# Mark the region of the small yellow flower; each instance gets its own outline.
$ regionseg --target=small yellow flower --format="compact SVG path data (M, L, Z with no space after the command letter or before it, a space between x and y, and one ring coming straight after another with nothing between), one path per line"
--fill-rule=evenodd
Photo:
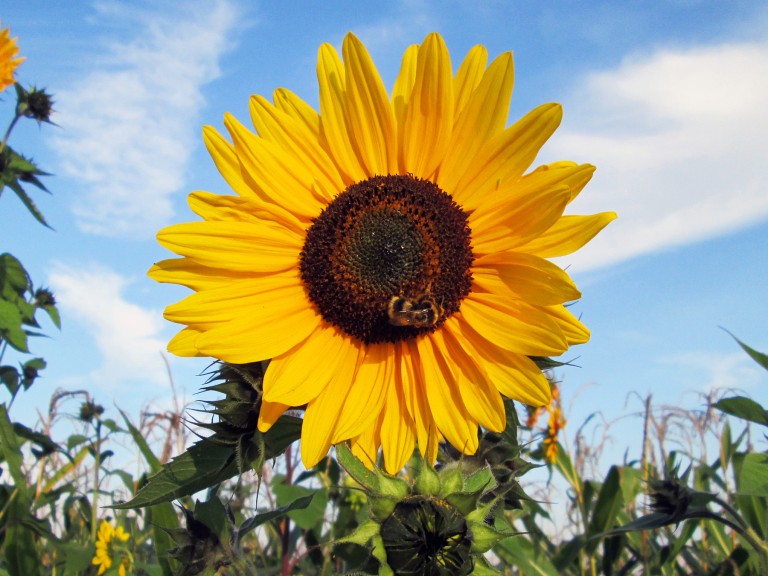
M546 460L551 463L555 462L558 452L558 434L565 426L567 421L563 416L559 388L556 384L552 384L552 398L550 403L546 408L549 415L546 436L542 444Z
M26 58L14 58L19 50L16 44L16 38L10 38L10 28L0 29L0 92L4 90L9 86L13 85L15 81L14 76L15 70Z
M114 561L119 557L119 563L118 572L119 576L126 576L127 571L132 567L132 559L127 549L119 544L127 542L130 537L119 525L116 529L113 525L104 519L99 528L96 545L96 551L91 564L99 566L98 572L98 576L105 574L112 566Z

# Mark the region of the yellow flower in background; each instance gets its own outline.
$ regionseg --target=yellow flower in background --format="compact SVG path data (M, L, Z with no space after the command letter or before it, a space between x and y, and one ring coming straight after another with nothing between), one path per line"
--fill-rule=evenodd
M542 447L546 460L551 463L555 463L559 450L558 439L559 433L565 426L567 422L563 415L559 386L553 383L551 400L546 409L549 415L547 425L546 434L542 443Z
M127 542L130 536L119 526L116 528L109 522L105 520L100 523L96 544L96 551L91 564L99 566L98 572L98 576L102 575L111 568L115 560L119 560L118 572L119 576L126 576L126 570L130 570L132 562L129 554L120 550L117 550L115 544Z
M0 91L4 91L9 86L13 85L15 81L14 74L16 69L26 58L15 58L19 50L16 44L16 38L10 38L10 28L3 29L0 21Z
M169 351L182 356L210 356L232 364L272 359L266 372L259 428L266 431L287 408L306 406L300 447L305 466L314 466L335 443L350 441L355 455L372 465L381 446L388 472L400 470L417 446L430 462L436 458L438 441L446 440L467 454L476 452L478 425L497 432L506 426L502 395L535 406L550 402L550 384L530 357L561 355L571 345L588 341L589 331L562 305L581 296L568 275L546 258L572 254L615 218L615 213L562 216L565 208L590 180L594 166L561 161L527 172L542 145L560 124L561 106L547 103L506 128L513 78L512 55L505 52L488 65L486 48L474 46L454 74L448 50L438 33L407 49L391 95L387 91L364 45L351 33L344 39L341 57L329 43L318 50L319 113L287 89L276 90L273 103L260 96L252 96L249 109L256 134L228 114L224 119L231 143L210 126L203 129L207 148L236 197L193 191L188 202L201 221L168 227L157 235L160 243L182 257L156 263L149 275L158 281L185 285L196 292L165 310L165 317L186 327L169 343Z

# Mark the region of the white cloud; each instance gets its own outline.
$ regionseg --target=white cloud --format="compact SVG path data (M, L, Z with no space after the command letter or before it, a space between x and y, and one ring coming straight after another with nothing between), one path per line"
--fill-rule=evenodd
M107 236L150 236L172 216L171 196L183 186L185 169L194 145L199 140L195 120L203 104L201 86L219 76L218 60L229 45L228 39L236 22L237 13L228 0L202 1L177 5L166 11L143 12L127 5L107 4L99 5L101 25L129 25L132 37L128 42L100 47L91 54L84 54L81 63L83 73L74 86L57 92L57 122L63 129L53 142L65 172L85 184L75 198L73 207L79 227L84 231Z
M124 291L129 282L114 271L95 265L85 267L71 268L58 264L49 276L49 281L65 318L69 318L82 325L93 340L101 356L101 365L87 376L88 381L113 389L132 381L139 381L146 385L168 385L168 376L161 356L166 350L166 338L160 335L164 327L161 311L144 308L125 299Z
M765 191L768 168L768 43L743 43L675 51L667 50L626 60L618 69L590 75L566 105L566 125L547 148L548 156L591 162L599 166L595 178L569 212L587 213L614 209L620 217L583 251L566 259L579 271L609 264L636 256L730 232L765 219L768 214L768 195Z
M711 351L694 351L666 356L659 359L659 363L668 366L674 366L683 370L687 380L684 384L697 392L702 393L719 390L736 390L745 391L756 390L764 379L765 372L748 356L743 351L739 350L734 352L725 354L715 353Z

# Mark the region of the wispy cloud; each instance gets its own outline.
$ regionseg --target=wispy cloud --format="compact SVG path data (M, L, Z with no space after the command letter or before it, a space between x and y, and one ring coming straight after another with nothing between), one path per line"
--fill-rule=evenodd
M667 366L673 366L683 370L688 380L685 385L691 385L696 392L703 393L719 390L734 390L749 391L757 389L764 378L764 371L750 358L742 350L730 353L714 353L710 351L692 351L663 357L657 361L661 364Z
M83 75L72 87L57 92L57 122L64 128L53 142L65 172L83 184L72 204L79 227L85 232L116 237L148 236L169 220L172 210L170 196L183 186L185 169L197 138L195 119L204 102L201 87L219 75L219 58L230 46L229 39L237 20L237 10L228 0L200 1L176 4L168 10L137 11L133 6L112 4L102 5L96 23L130 28L131 38L127 42L103 46L104 53L97 57L96 49L81 62Z
M48 281L55 293L64 316L81 325L87 335L91 337L100 355L100 365L90 373L82 375L84 380L108 388L115 389L133 381L139 381L148 386L166 385L169 381L161 355L166 350L166 338L160 334L164 327L161 311L145 308L129 301L123 293L130 282L112 270L96 265L72 268L57 263L49 277ZM92 346L86 337L83 345Z
M768 196L765 192L768 169L768 43L741 43L674 51L668 50L626 60L618 69L597 73L587 78L566 104L566 125L547 150L554 157L570 158L596 163L599 172L584 194L575 203L571 213L587 213L612 209L619 213L619 219L580 253L567 258L576 270L598 267L636 256L729 232L765 219L768 215Z

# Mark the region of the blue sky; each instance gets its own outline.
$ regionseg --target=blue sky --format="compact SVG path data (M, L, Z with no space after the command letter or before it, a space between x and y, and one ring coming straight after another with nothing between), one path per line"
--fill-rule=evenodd
M597 164L596 176L570 210L571 214L615 210L620 218L579 253L562 261L582 289L583 298L574 308L593 332L592 342L572 350L580 367L563 370L563 394L575 424L597 411L608 421L641 408L635 395L652 394L656 402L699 408L702 394L718 386L737 387L766 403L768 381L719 326L725 327L755 347L768 351L768 270L768 3L751 0L567 1L238 2L234 0L161 2L98 1L57 3L29 0L4 7L0 13L27 59L17 73L21 83L45 86L56 96L56 128L28 122L15 132L10 143L56 176L45 181L54 195L34 194L56 232L40 228L9 193L0 202L3 248L23 260L37 283L54 288L64 317L61 333L46 325L50 339L33 341L33 351L49 360L45 376L14 408L18 415L44 409L54 388L89 389L107 407L115 403L133 415L148 402L169 403L170 387L161 354L176 328L162 319L162 309L185 294L181 288L155 284L144 275L152 263L167 256L153 238L162 225L191 220L185 195L195 189L229 193L202 146L201 125L221 126L225 111L247 121L248 96L287 87L316 106L315 58L321 42L339 45L346 31L354 31L369 49L388 87L392 86L404 48L436 30L445 36L456 67L471 46L482 42L492 55L514 50L516 78L510 121L545 101L564 104L564 122L536 163L565 159ZM176 385L190 398L204 380L196 375L207 362L168 357ZM640 441L639 422L617 433L616 444ZM1 123L11 118L11 93L0 103Z

